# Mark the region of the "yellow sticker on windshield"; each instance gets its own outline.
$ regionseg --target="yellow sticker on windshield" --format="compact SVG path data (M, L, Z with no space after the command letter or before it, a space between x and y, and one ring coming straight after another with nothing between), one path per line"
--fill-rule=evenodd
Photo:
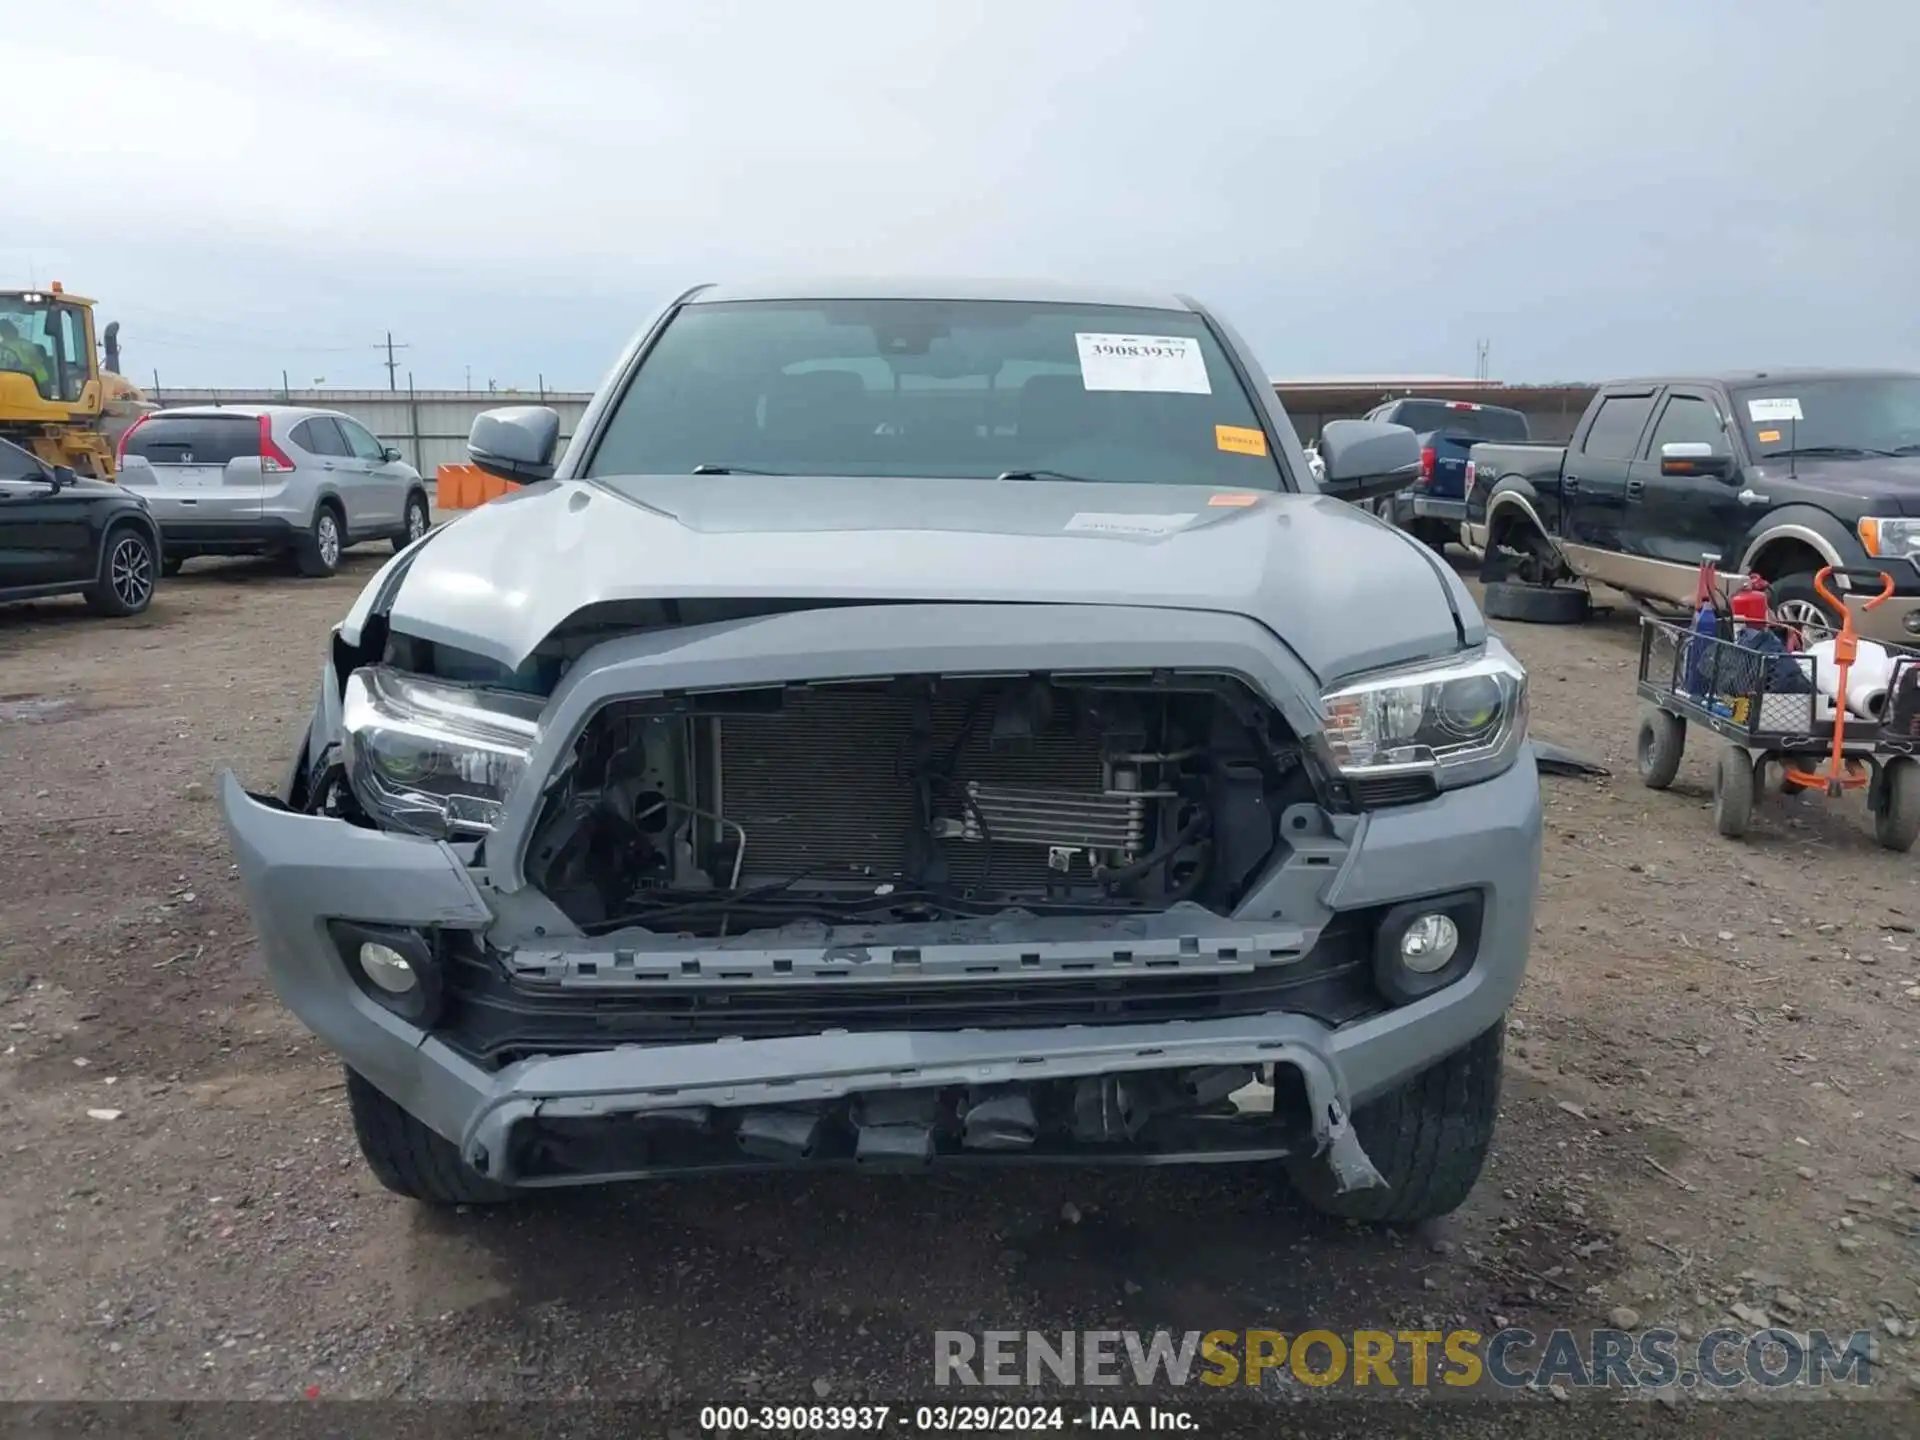
M1758 432L1759 442L1766 444L1777 443L1781 437L1778 430L1766 430Z
M1212 494L1208 502L1209 507L1218 508L1242 508L1252 506L1258 503L1259 496L1255 494L1235 493Z
M1256 428L1215 425L1216 447L1223 452L1260 456L1269 454L1264 432Z

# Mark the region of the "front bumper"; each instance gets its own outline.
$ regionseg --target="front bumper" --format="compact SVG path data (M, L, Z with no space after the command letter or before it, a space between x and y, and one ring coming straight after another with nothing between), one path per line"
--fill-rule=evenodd
M1336 1026L1291 1013L1139 1025L842 1033L665 1045L627 1045L487 1069L370 1000L349 975L328 931L328 920L469 932L512 954L557 948L488 891L449 845L297 814L248 793L229 772L221 781L222 808L272 984L287 1006L352 1068L459 1149L473 1167L503 1183L558 1184L649 1173L612 1164L595 1173L560 1178L522 1173L514 1140L520 1127L684 1114L700 1107L776 1108L963 1084L974 1087L1207 1066L1292 1067L1304 1091L1313 1144L1349 1187L1380 1183L1346 1122L1352 1108L1394 1087L1479 1035L1503 1016L1521 982L1528 954L1540 859L1541 811L1537 776L1530 750L1502 777L1419 804L1368 814L1297 846L1230 920L1203 914L1185 934L1161 938L1180 954L1229 955L1281 931L1307 942L1338 913L1469 888L1485 896L1476 961L1457 982L1423 999ZM958 933L919 947L919 963L957 968L1011 962L1114 972L1137 959L1105 939L1038 938L997 923L990 938ZM832 938L764 945L749 936L712 944L715 962L786 968L871 962ZM560 944L577 968L594 942Z
M1862 568L1882 565L1894 581L1894 591L1886 600L1871 610L1866 608L1870 597L1850 593L1846 600L1858 634L1877 643L1897 645L1912 649L1920 646L1920 560L1908 562L1868 560Z

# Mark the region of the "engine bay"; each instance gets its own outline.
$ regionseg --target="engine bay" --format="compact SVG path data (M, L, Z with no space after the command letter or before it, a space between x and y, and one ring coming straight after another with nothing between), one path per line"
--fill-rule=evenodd
M632 927L679 935L726 935L779 926L894 923L1022 913L1050 915L1156 912L1187 900L1224 913L1267 864L1285 806L1314 796L1297 740L1277 714L1234 677L1159 673L1133 676L923 676L636 699L605 706L589 723L562 778L552 787L528 851L528 878L588 934Z

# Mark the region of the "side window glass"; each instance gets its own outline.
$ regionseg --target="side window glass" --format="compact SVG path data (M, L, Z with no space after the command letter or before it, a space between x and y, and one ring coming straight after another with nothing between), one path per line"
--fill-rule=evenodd
M384 462L384 446L357 422L343 418L336 421L344 435L353 455L360 459L377 463Z
M46 479L47 469L30 453L21 447L0 439L0 480L15 481L36 481Z
M295 433L296 442L311 453L327 456L346 457L351 453L335 421L330 417L319 416L303 421ZM303 429L306 433L306 440L298 437Z
M1605 399L1590 425L1580 448L1586 456L1605 459L1627 459L1632 457L1653 403L1652 396L1613 396Z
M52 337L59 351L62 364L61 398L69 403L78 401L86 383L89 357L86 352L85 327L78 306L61 305L56 308Z
M1678 395L1669 398L1649 442L1649 455L1658 459L1663 445L1670 443L1705 443L1711 445L1715 454L1728 454L1727 440L1717 411L1711 403L1698 397Z

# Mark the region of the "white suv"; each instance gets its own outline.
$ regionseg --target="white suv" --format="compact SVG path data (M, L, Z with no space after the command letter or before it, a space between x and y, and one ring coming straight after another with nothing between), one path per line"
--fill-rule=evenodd
M176 574L187 559L200 555L289 554L304 575L327 576L337 569L345 548L369 539L391 539L396 550L426 532L431 521L427 488L417 471L357 421L337 411L278 405L168 408L143 417L120 439L119 482L144 495L162 534L165 574Z

